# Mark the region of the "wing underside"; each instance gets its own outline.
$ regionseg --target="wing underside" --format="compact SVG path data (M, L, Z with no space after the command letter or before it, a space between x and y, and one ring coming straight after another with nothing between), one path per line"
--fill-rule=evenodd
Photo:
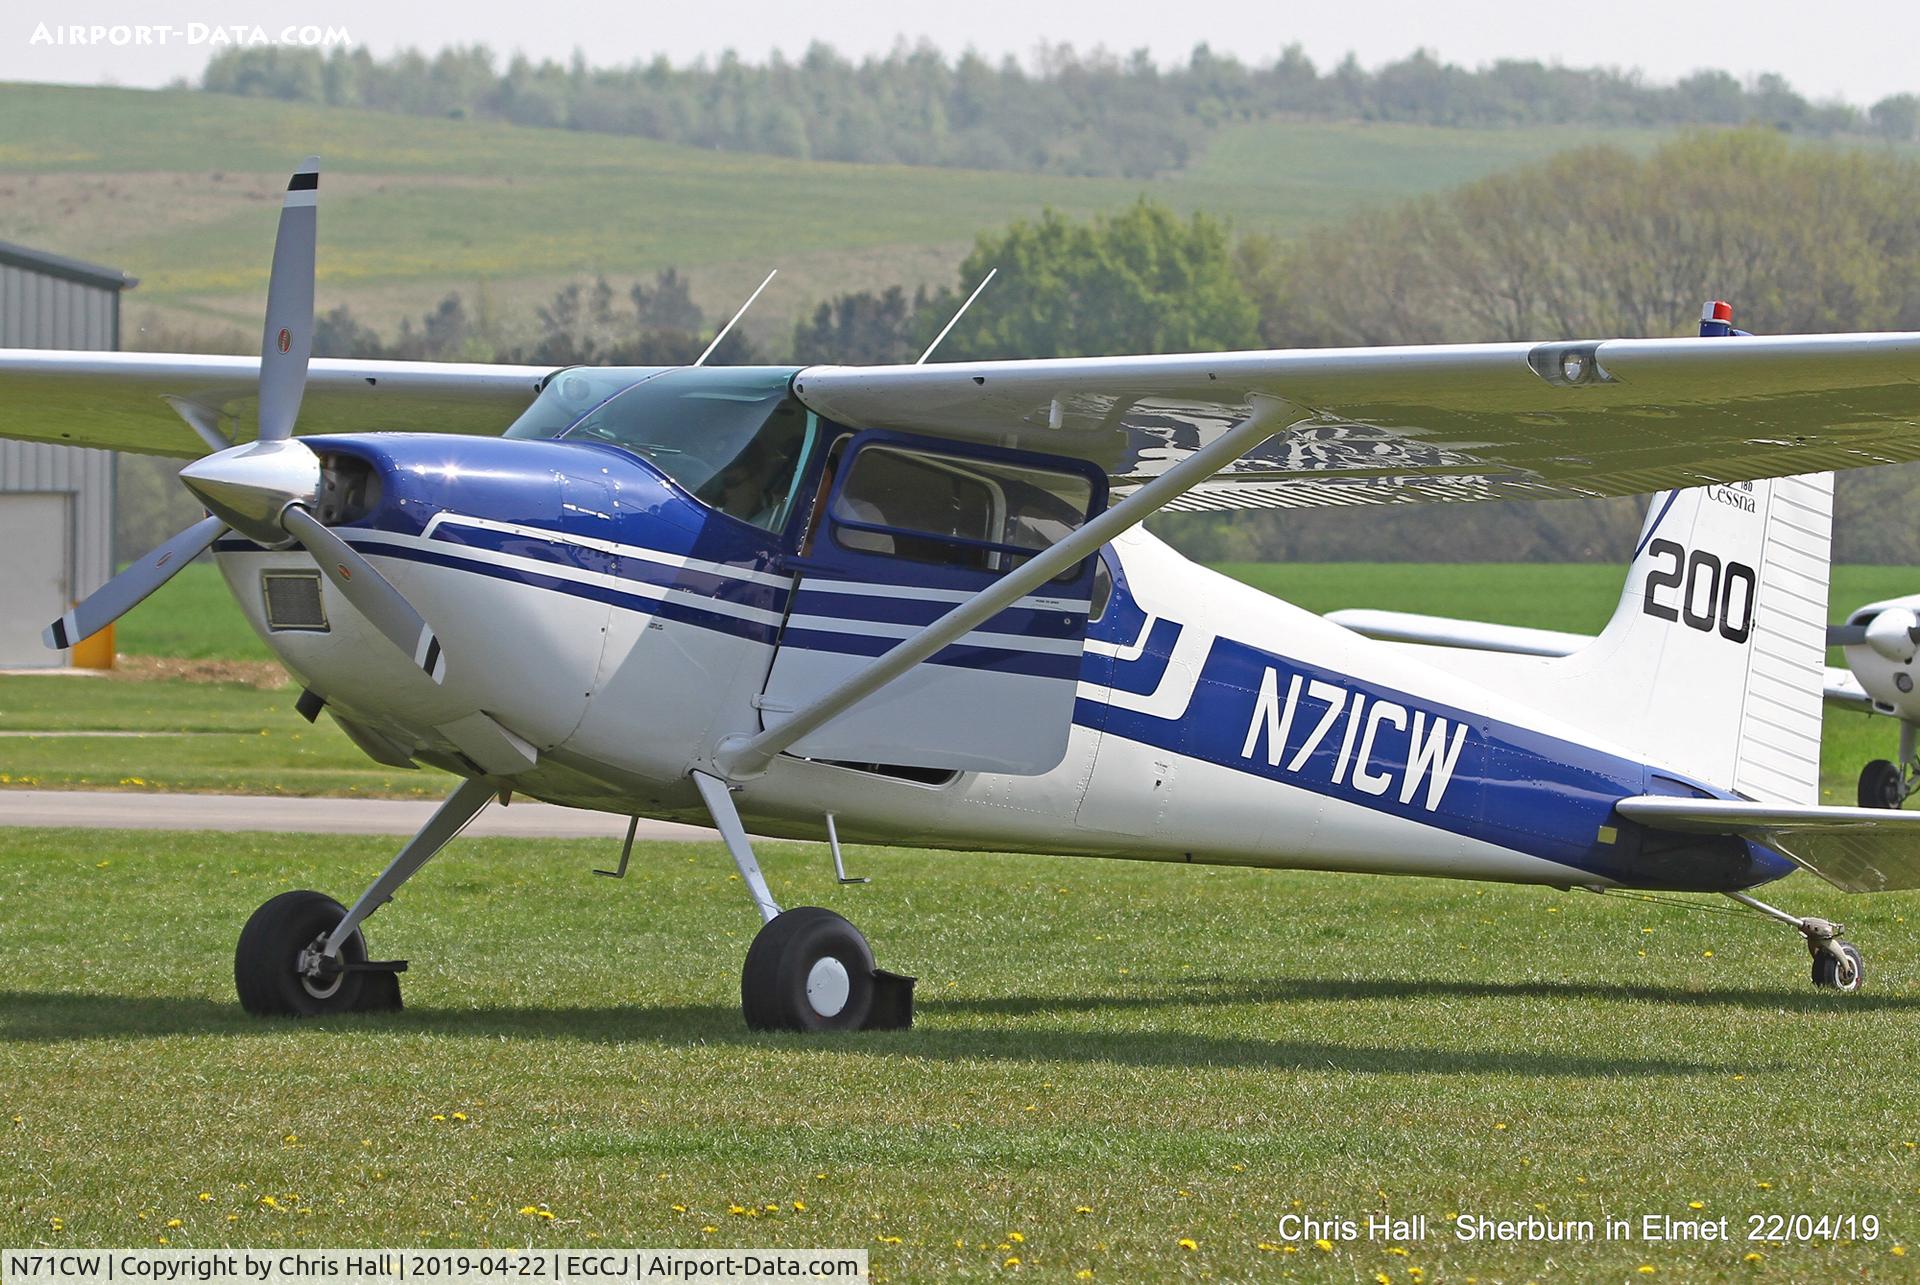
M1107 469L1118 493L1157 476L1240 421L1261 397L1289 404L1288 427L1167 506L1173 510L1300 508L1388 503L1598 497L1920 459L1920 334L1847 335L1434 346L806 369L795 382L803 401L840 422L1014 445L1095 460Z
M257 357L0 349L0 437L190 458L205 454L210 444L188 426L184 411L238 439L251 438L257 418L260 361ZM298 426L301 433L386 430L498 435L534 398L550 367L315 359L311 362Z

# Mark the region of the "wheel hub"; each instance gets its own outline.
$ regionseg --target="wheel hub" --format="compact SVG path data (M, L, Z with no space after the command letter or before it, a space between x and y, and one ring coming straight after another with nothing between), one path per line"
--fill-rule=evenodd
M303 989L313 998L323 1000L331 998L339 991L345 980L346 973L337 960L329 960L324 951L326 936L318 938L296 957L295 968Z
M806 984L806 997L811 1008L821 1016L830 1018L836 1016L845 1008L851 993L851 980L847 969L841 961L831 956L826 956L815 962L809 971Z

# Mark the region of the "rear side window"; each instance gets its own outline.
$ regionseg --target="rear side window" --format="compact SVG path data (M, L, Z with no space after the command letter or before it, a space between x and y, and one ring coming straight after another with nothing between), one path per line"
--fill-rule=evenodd
M835 539L843 548L993 572L1009 571L1082 524L1093 501L1093 484L1087 476L1015 463L946 455L875 443L855 454L832 511ZM1076 568L1060 578L1074 579Z

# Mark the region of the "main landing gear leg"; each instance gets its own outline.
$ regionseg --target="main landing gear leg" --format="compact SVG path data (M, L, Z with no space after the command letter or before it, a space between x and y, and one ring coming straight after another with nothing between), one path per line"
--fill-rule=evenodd
M726 782L697 770L692 777L764 922L749 949L741 977L742 1010L749 1029L800 1031L902 1029L911 1025L913 979L876 969L867 941L849 921L819 906L781 910L768 889Z
M1745 894L1736 892L1725 894L1733 901L1795 928L1806 940L1812 959L1811 975L1815 986L1849 993L1860 990L1864 981L1864 965L1860 951L1851 944L1843 941L1844 925L1814 917L1797 917Z
M1902 721L1900 731L1899 764L1885 760L1873 760L1864 766L1858 782L1857 801L1861 807L1897 809L1920 788L1920 753L1916 753L1916 729L1914 724Z
M494 796L497 788L484 779L464 780L349 910L322 893L307 891L288 892L266 902L249 920L240 937L235 958L235 982L243 1008L259 1016L314 1016L350 1011L394 1010L402 1007L397 974L407 969L406 961L369 961L359 926L470 821Z

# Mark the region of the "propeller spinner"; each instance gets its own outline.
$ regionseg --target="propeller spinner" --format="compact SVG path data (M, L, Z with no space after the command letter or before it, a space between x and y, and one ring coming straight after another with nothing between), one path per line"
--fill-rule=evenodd
M47 647L64 650L108 625L156 591L229 529L269 547L299 543L347 601L437 684L445 678L445 658L434 632L404 596L354 549L310 513L321 486L321 464L314 452L293 436L312 348L318 175L318 158L308 158L290 180L282 208L272 263L261 355L257 441L216 451L182 468L179 478L212 515L181 532L126 569L48 627L42 635Z

